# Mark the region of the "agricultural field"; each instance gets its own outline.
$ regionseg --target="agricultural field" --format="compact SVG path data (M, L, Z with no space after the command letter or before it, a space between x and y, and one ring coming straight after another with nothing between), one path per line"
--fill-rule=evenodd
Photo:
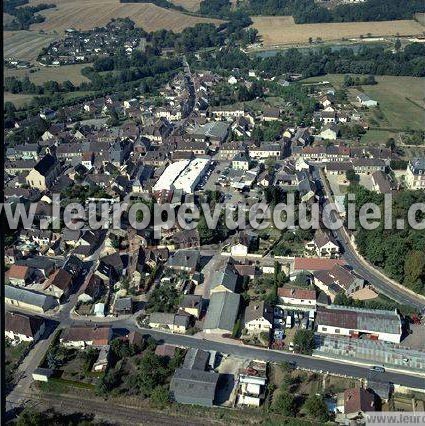
M129 17L140 27L150 32L162 29L172 30L176 32L182 31L184 28L193 26L198 23L220 23L220 20L192 16L174 10L161 8L150 3L130 4L122 4L117 0L76 0L72 1L66 0L55 0L56 8L45 10L39 13L47 18L44 22L35 24L31 26L31 30L43 30L47 32L54 31L61 32L68 28L73 27L77 29L86 30L91 29L97 26L104 26L113 18L122 18ZM34 5L46 2L45 0L34 0L29 4ZM194 3L189 0L180 0L184 3Z
M58 38L58 36L53 34L44 34L34 31L25 31L4 31L3 34L4 39L3 43L4 53L4 58L12 57L19 60L32 61L36 59L41 49L49 44L54 40Z
M41 67L30 69L4 69L4 77L9 77L14 76L18 78L29 77L30 81L38 85L42 85L45 82L51 80L61 82L68 80L72 82L75 86L81 83L90 80L81 74L82 69L91 65L90 62L86 64L81 64L67 65L59 67Z
M389 36L398 34L399 36L423 34L424 28L421 24L414 20L385 21L377 22L330 23L306 24L296 24L291 16L258 16L252 17L253 23L253 27L257 29L265 47L277 45L286 45L307 43L310 36L314 39L320 37L323 41L338 40L345 38L359 38L360 35L385 36Z
M200 6L201 0L171 0L171 4L172 3L177 6L180 6L186 9L187 11L192 12L196 12L199 10Z

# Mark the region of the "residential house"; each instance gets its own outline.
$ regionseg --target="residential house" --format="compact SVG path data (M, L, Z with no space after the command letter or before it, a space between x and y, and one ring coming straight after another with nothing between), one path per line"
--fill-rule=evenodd
M176 333L184 333L188 330L189 324L190 316L186 314L165 313L159 312L154 312L150 315L149 322L149 326L153 328L166 329Z
M376 411L376 403L374 394L363 388L351 388L346 390L341 394L339 394L337 400L337 410L336 421L343 423L350 423L359 424L364 423L365 419L367 413Z
M249 170L250 166L250 160L248 155L244 152L239 152L241 153L236 154L234 158L232 160L232 168L236 170L245 170L245 171Z
M314 251L317 256L323 258L323 257L330 258L335 258L339 257L339 246L335 239L332 237L328 231L322 229L318 229L315 233L314 237L312 241L306 244L306 250L310 251Z
M43 334L45 330L45 323L43 319L36 317L14 312L6 312L5 317L5 337L12 341L12 344L18 344L22 342L37 342Z
M47 293L49 293L55 297L61 299L67 297L70 293L72 289L73 280L72 279L72 275L63 269L59 269L49 277L43 287L43 290Z
M322 129L319 135L320 138L327 140L336 140L339 134L339 127L334 123L329 123L331 124L326 124Z
M299 310L316 310L316 299L317 301L316 292L314 289L306 289L290 287L284 287L278 289L278 294L279 300L278 305L284 309Z
M230 292L234 293L238 292L240 286L239 277L233 264L227 262L224 266L213 272L210 283L210 290L211 294L219 292Z
M375 107L379 104L378 103L377 101L370 98L370 97L363 93L359 93L356 98L361 105L369 108L371 107Z
M13 264L10 268L6 273L9 281L11 285L25 286L28 282L31 274L31 270L28 266L20 265Z
M180 249L171 255L166 263L165 267L178 271L184 271L192 274L196 271L199 261L200 257L200 253L198 249Z
M252 145L249 146L249 154L250 158L259 160L263 160L271 158L274 159L280 159L282 152L282 148L281 144L277 143L262 143L259 147Z
M410 160L408 164L405 177L405 181L407 188L412 190L423 189L425 188L425 158L415 158Z
M391 193L392 191L391 184L386 174L381 171L377 171L371 174L373 175L371 176L372 180L373 190L379 193L384 194Z
M179 311L183 311L190 315L194 316L197 319L199 319L202 309L202 297L199 295L195 295L187 294L189 295L184 295L178 307Z
M269 108L265 110L264 111L262 115L262 119L264 122L268 122L277 121L280 119L280 110L277 108Z
M263 332L269 333L273 326L273 307L269 305L263 301L251 301L245 310L245 322L244 320L245 327L249 334L257 334Z
M60 337L60 343L64 346L70 348L84 349L87 347L101 347L109 344L112 337L112 328L109 326L96 326L92 327L80 326L71 326L63 331Z
M30 187L39 189L41 191L46 191L51 187L58 176L60 171L60 165L56 158L49 154L48 154L39 161L29 173L25 180Z

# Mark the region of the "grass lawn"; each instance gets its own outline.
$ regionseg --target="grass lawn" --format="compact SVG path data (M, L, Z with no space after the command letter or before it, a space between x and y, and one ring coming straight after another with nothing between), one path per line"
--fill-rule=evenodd
M61 83L67 80L71 81L74 85L78 85L83 82L87 82L90 80L81 74L81 69L92 66L91 62L86 64L76 64L57 67L41 67L30 69L12 69L4 68L4 76L9 77L14 76L21 79L27 76L33 84L41 85L45 82L51 80Z
M382 145L386 143L389 138L394 138L398 134L396 133L391 131L374 129L372 130L368 130L361 138L361 143L367 145Z
M12 102L17 108L21 108L27 104L32 100L33 96L34 95L28 94L15 94L8 92L4 92L4 103L8 102Z

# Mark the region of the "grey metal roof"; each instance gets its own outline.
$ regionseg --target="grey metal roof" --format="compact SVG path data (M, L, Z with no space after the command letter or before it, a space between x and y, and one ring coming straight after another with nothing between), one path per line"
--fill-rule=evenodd
M13 286L5 285L5 298L15 300L27 304L43 308L44 311L55 306L58 304L57 300L51 296L17 287Z
M211 294L210 302L204 324L204 329L218 329L232 331L238 315L240 300L241 295L225 291Z
M209 352L194 348L190 348L186 354L183 365L183 368L193 370L199 370L204 371L206 367L207 363L209 359Z
M199 261L200 255L199 250L191 249L181 249L183 250L178 250L168 259L167 264L168 267L186 267L191 269L195 269Z
M226 263L226 266L217 271L213 272L212 283L212 288L222 285L227 289L233 292L237 291L238 281L238 275L232 266Z
M212 405L215 395L215 391L219 377L218 373L207 372L198 370L191 370L183 368L179 368L175 372L170 384L170 389L177 401L181 398L187 400L192 398L194 404L201 399L206 399L210 400Z

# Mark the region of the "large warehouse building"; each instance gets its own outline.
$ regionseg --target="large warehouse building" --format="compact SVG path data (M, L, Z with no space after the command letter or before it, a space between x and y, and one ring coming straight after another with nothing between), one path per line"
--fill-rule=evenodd
M209 159L194 158L192 161L188 160L183 160L170 164L164 171L154 186L152 191L172 191L170 190L180 189L184 192L189 194L193 192L200 180L207 170L210 163Z
M348 336L357 338L363 335L372 339L398 343L401 341L402 331L401 319L397 311L363 309L336 305L325 307L317 306L317 316L316 320L317 326L317 332L332 335Z

